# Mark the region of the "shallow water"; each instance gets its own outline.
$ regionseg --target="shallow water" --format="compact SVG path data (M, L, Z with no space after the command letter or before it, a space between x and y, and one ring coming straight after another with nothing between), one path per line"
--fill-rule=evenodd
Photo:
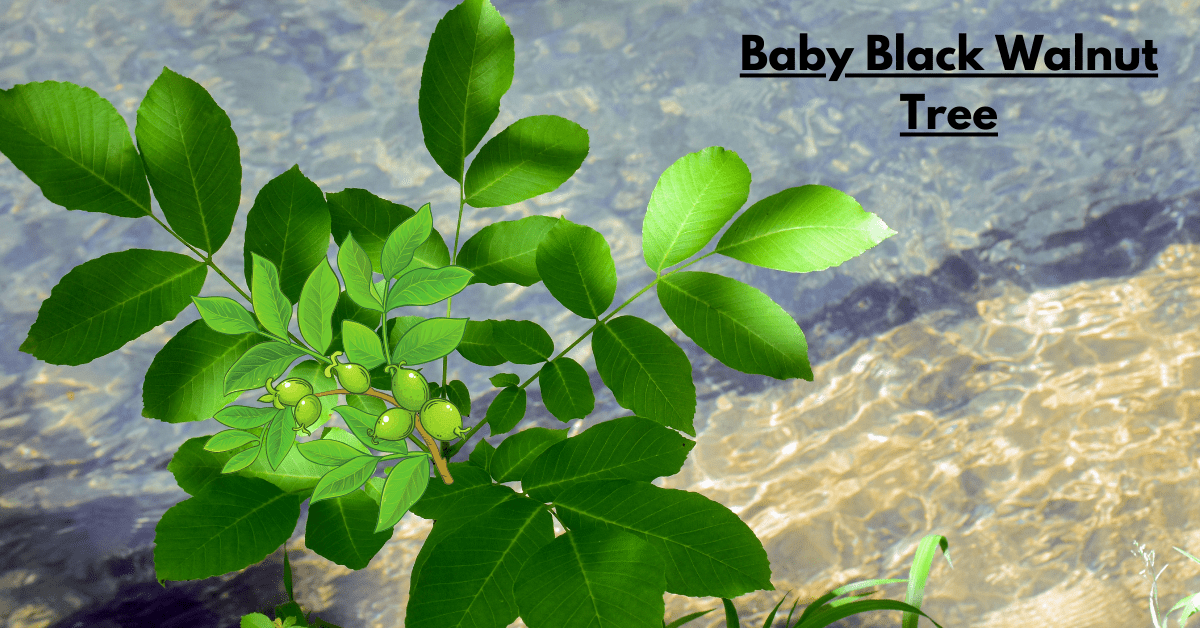
M737 277L764 290L796 318L808 339L814 382L741 375L712 360L679 333L649 294L623 310L669 330L692 359L698 386L697 446L682 472L660 484L700 492L733 508L758 533L772 561L774 590L739 597L744 623L755 625L787 590L806 599L853 580L906 576L917 542L928 533L947 536L954 568L936 557L922 608L947 628L1150 626L1143 562L1129 553L1133 539L1157 551L1162 610L1200 588L1200 567L1169 548L1200 552L1192 505L1200 501L1196 428L1200 251L1196 37L1200 23L1192 3L911 3L571 2L495 2L516 37L516 73L493 132L524 116L552 113L576 121L590 132L591 154L561 190L505 209L466 210L461 239L496 221L536 214L562 215L605 233L617 264L619 303L653 279L640 253L641 218L659 173L682 155L716 144L738 152L754 174L750 203L789 187L815 182L845 190L900 234L835 269L798 276L713 257L693 268ZM283 602L281 551L238 574L158 587L152 561L154 527L165 510L186 497L165 467L181 442L219 430L214 421L172 426L141 417L141 380L158 349L196 315L193 310L87 366L50 366L16 350L52 287L74 266L108 252L134 247L184 250L151 222L64 211L0 155L0 342L0 615L10 627L235 625L242 614ZM243 155L243 209L216 263L240 283L244 215L261 186L295 163L327 193L358 186L414 208L431 201L436 226L453 246L455 188L424 151L416 104L427 38L452 2L28 1L0 2L0 87L47 79L87 85L114 103L133 129L136 107L163 65L201 82L231 116ZM950 46L966 31L988 71L1000 69L992 35L1042 34L1061 47L1082 31L1089 45L1132 47L1153 38L1161 75L1155 79L843 79L838 81L738 80L740 35L760 34L770 47L793 45L804 30L813 45L857 48L849 71L863 71L866 34L904 32L908 45ZM303 523L288 544L300 605L345 628L402 625L410 567L430 526L409 514L368 568L354 573L303 549ZM535 319L564 347L590 326L557 306L544 288L470 286L454 303L454 316ZM906 92L925 92L931 104L993 106L1000 116L998 138L902 138ZM465 380L481 409L494 397L486 369L452 359L450 377ZM593 376L598 410L571 431L626 414ZM667 596L669 618L719 605L719 600ZM837 627L897 625L898 612L849 617ZM531 395L528 425L559 425ZM569 353L595 374L587 342ZM223 282L209 280L203 294L234 296ZM723 626L715 612L689 626ZM883 596L902 600L905 587L891 584Z

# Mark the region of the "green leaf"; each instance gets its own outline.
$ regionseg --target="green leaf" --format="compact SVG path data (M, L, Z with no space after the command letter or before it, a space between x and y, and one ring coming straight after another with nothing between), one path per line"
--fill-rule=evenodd
M275 265L278 270L280 288L292 304L298 301L305 282L317 265L327 259L330 231L330 215L325 199L319 187L301 173L296 165L270 181L260 190L248 214L245 232L244 259L246 281L253 286L253 272L252 255L256 253Z
M457 347L462 338L467 318L429 318L415 325L404 334L392 353L392 363L403 361L410 367L427 363L447 355Z
M252 347L229 368L224 380L224 392L227 394L234 391L252 390L264 387L267 378L278 378L292 362L306 354L294 345L276 341L270 341Z
M617 281L615 267L610 248L603 235L590 227L574 224L561 217L556 226L547 233L538 246L536 254L536 263L540 277L552 295L562 304L578 316L596 319L613 303Z
M369 415L377 417L387 410L387 405L383 400L373 396L365 395L346 395L347 406L363 411Z
M215 413L213 418L224 425L239 430L244 430L263 426L275 416L276 409L272 407L251 407L235 405L230 405Z
M251 449L239 452L230 458L226 464L221 469L221 474L230 474L238 472L248 467L261 459L261 454L264 449L260 441L259 445Z
M520 202L556 189L576 172L588 154L589 144L588 132L575 122L553 115L539 115L520 119L488 141L474 158L466 174L465 185L466 203L477 208L503 206Z
M206 435L187 439L175 452L167 466L167 470L172 474L178 486L190 495L197 495L212 479L221 475L222 468L231 455L227 453L217 453L208 451L203 448L212 436ZM259 448L255 447L248 451L257 452Z
M500 482L520 481L525 472L541 453L552 446L564 441L567 437L567 429L556 430L538 427L530 427L508 437L501 443L491 461L490 473Z
M511 488L493 483L487 472L469 463L461 462L453 462L448 465L454 480L453 484L447 485L439 477L432 480L421 498L409 510L421 518L441 521L444 520L475 517L495 505L516 494Z
M600 529L616 529L630 533L653 545L665 559L666 592L695 597L708 596L733 598L755 590L772 590L770 563L761 543L748 526L726 507L699 494L681 490L661 488L647 482L623 480L603 480L577 484L558 495L554 501L556 514L567 529L582 532Z
M258 437L248 432L237 429L223 430L213 435L206 444L204 450L215 452L223 452L238 448L258 441Z
M470 416L471 404L471 400L469 391L464 383L460 380L453 380L449 382L446 390L448 399L460 412L464 416Z
M276 411L275 415L267 426L263 441L271 471L278 469L282 461L291 451L294 444L297 432L291 428L295 426L294 415L294 408L286 408Z
M381 269L385 279L397 278L412 261L415 253L419 246L429 238L432 232L432 222L430 206L427 202L414 216L408 218L391 232L384 244L381 253Z
M254 269L251 297L256 316L267 331L284 340L288 339L288 328L292 315L292 304L282 292L279 287L277 270L272 263L255 253L251 253Z
M494 321L490 320L468 320L465 326L463 338L456 350L465 360L484 366L496 366L506 361L504 357L495 349L492 328Z
M366 569L372 559L393 535L393 530L372 531L372 523L379 515L379 506L363 492L355 490L341 496L310 503L305 532L305 546L319 555L337 564L356 570Z
M696 406L696 394L691 365L684 353L666 333L642 319L631 316L622 316L595 327L592 343L598 372L604 382L612 391L618 404L633 411L636 415L653 420L695 436L693 422Z
M317 440L298 443L297 448L301 455L310 461L316 464L336 467L362 455L370 453L336 440L322 438Z
M347 358L353 363L359 364L369 370L387 361L383 350L382 343L379 336L369 328L352 321L343 321L343 342L346 348Z
M164 67L138 107L135 133L149 182L169 225L185 241L211 255L220 249L230 234L240 199L242 172L239 147L229 117L199 83Z
M329 355L336 351L345 351L342 335L343 321L352 320L365 326L372 327L378 325L380 318L380 312L361 307L353 301L346 292L341 292L338 298L331 321L331 327L335 333L328 348L321 353Z
M157 326L174 319L201 290L206 276L206 265L179 253L141 249L128 249L106 254L78 265L63 277L40 307L37 318L19 349L47 363L58 365L81 365L112 352Z
M162 516L155 528L154 569L159 582L167 580L194 580L223 575L246 568L263 560L291 537L300 516L300 497L286 493L262 479L224 475L212 479L198 494L171 507Z
M678 628L716 609L710 609L706 611L697 612L686 615L668 624L664 623L664 628Z
M411 208L385 200L365 190L351 188L327 195L332 219L332 230L336 244L341 246L347 234L353 233L355 239L368 255L373 267L373 272L382 273L381 259L383 246L395 229L416 214ZM412 259L400 274L415 268L430 267L437 268L450 264L449 250L444 240L437 230L431 228L429 235L416 250Z
M392 469L388 476L383 489L375 531L392 528L422 495L426 489L430 479L429 464L429 457L423 453L407 458L401 459Z
M336 427L327 427L323 429L321 439L337 442L351 446L362 454L369 454L369 450L367 446L362 443L352 434L346 430Z
M238 393L224 394L224 375L240 357L254 346L267 342L266 338L258 334L228 335L213 331L204 321L196 320L183 327L159 350L145 374L142 390L142 416L170 423L177 423L205 420L238 397Z
M380 504L382 495L382 489L385 479L377 477L371 477L364 485L364 493L374 501L377 507Z
M678 271L661 279L656 286L660 304L678 328L711 355L727 366L748 374L762 374L778 379L802 378L812 382L813 376L807 357L807 346L803 332L791 316L768 296L754 287L724 276L705 272Z
M435 545L427 562L412 585L406 612L405 624L407 628L443 628L477 626L507 626L517 619L518 612L513 590L517 575L530 557L555 537L551 517L544 505L527 498L519 497L502 502L460 528Z
M629 628L660 628L665 610L663 594L666 584L663 559L652 545L633 535L617 530L591 530L584 532L569 531L546 544L528 560L516 580L514 591L521 617L530 628L592 628L602 626Z
M46 81L19 85L0 92L0 150L21 171L40 188L47 199L69 210L81 210L131 218L151 215L150 193L141 159L134 146L126 123L114 106L91 89L64 82Z
M548 216L535 215L512 221L501 221L486 226L467 240L463 245L455 261L456 265L466 268L474 273L470 283L484 283L494 286L504 283L513 283L528 287L541 280L536 263L536 252L542 238L557 224L557 220Z
M533 364L547 360L552 355L554 348L553 341L547 332L535 322L526 320L500 320L491 322L493 342L496 349L508 361L518 364Z
M418 323L426 319L420 316L413 316L401 316L388 319L388 330L387 337L389 348L389 352L394 351L401 338L413 327Z
M538 378L541 385L542 400L549 412L559 420L563 422L586 417L594 411L595 399L589 377L585 369L574 360L564 356L548 362L541 368Z
M351 406L338 406L333 409L340 415L356 438L364 445L376 450L392 453L404 453L408 451L407 445L402 441L394 441L380 440L376 443L366 432L373 429L378 416Z
M327 472L317 485L310 500L310 505L325 499L342 496L355 491L362 486L375 471L380 458L372 455L364 455L353 459Z
M431 305L459 293L467 286L472 274L469 270L456 266L449 266L437 269L421 268L413 270L399 277L389 293L386 308L389 311L398 307Z
M556 496L575 484L595 480L622 479L648 482L660 477L666 477L678 473L695 443L672 430L647 419L631 416L600 422L577 435L550 447L534 460L521 478L523 490L533 498L546 502L554 501Z
M372 267L366 252L358 245L353 236L349 235L343 242L337 254L338 268L345 283L346 292L357 305L363 308L383 313L382 301L372 288Z
M192 300L205 323L214 331L224 334L235 335L258 332L258 327L252 314L236 301L227 297L192 297Z
M290 447L280 464L272 468L266 456L260 455L247 467L237 473L245 477L255 477L269 482L284 491L298 495L303 499L307 497L322 477L332 467L314 463L306 458L294 447ZM289 426L287 432L294 435Z
M642 230L643 254L648 266L658 274L665 268L680 262L700 251L732 217L747 200L752 174L736 152L713 146L681 157L663 172L655 186L648 204Z
M483 484L474 484L467 490L460 489L449 493L458 499L448 508L440 510L433 527L423 544L414 562L410 575L410 583L415 583L420 577L420 572L435 548L439 543L461 527L467 525L499 503L518 498L518 494L507 486L492 484L486 473L482 473L478 468L470 467L468 473L472 474L468 479L481 482ZM431 480L425 494L410 511L417 515L418 506L426 502L431 491L436 492L436 488L451 489L438 478ZM450 463L450 469L455 479L454 486L456 487L463 483L462 475L464 471L459 467L468 467L468 463Z
M323 353L329 346L333 338L331 321L337 306L340 288L337 278L327 260L322 260L311 273L305 283L298 306L298 324L304 340L319 353Z
M486 411L485 420L490 426L490 435L496 435L506 433L515 427L525 415L527 404L527 390L515 386L506 386L496 396Z
M727 598L722 598L724 608L726 617L726 626L737 627L741 625L735 608L731 600Z
M419 114L426 148L442 170L455 181L462 182L465 159L476 147L498 115L500 99L512 84L515 56L514 40L506 23L497 10L487 0L465 0L439 20L431 37L422 70L418 101Z
M819 185L806 185L787 189L756 202L734 222L719 240L715 252L757 266L791 272L810 272L836 266L859 255L895 234L877 215L867 212L849 195L830 187Z
M489 378L489 380L493 386L501 388L505 386L517 386L520 382L520 378L516 374L510 373L499 373Z
M480 440L475 446L469 456L470 463L485 471L489 471L491 462L496 450L487 440Z

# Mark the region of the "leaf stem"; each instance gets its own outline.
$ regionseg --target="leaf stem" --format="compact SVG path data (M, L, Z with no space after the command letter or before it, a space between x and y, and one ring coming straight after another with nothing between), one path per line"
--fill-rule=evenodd
M597 320L591 327L572 343L552 359L560 358L591 334L598 326L614 317L621 310L664 278L716 253L712 251L689 262L665 274L658 274L655 279L632 296L601 320ZM482 420L470 428L467 433L446 452L447 457L451 457L458 452L461 448L487 421ZM518 388L524 390L531 382L539 377L541 370L528 377Z
M247 303L252 303L251 297L229 278L213 261L211 255L206 254L194 247L179 236L166 224L155 215L148 211L147 215L160 225L166 231L196 255L204 263L212 269L243 297ZM328 359L307 349L297 337L289 331L288 335L292 342L307 353L317 358L322 362L329 363ZM272 335L259 331L259 333L275 340L281 340Z

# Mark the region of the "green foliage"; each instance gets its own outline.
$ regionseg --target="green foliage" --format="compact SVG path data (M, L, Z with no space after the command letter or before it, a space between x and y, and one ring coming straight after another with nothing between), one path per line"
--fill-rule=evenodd
M644 319L616 314L653 286L667 315L685 336L731 369L782 379L813 379L803 332L787 312L756 288L717 274L668 268L695 256L728 224L712 254L791 273L826 269L861 254L896 232L844 193L818 184L789 188L755 203L734 220L750 195L751 172L735 152L713 146L682 157L661 173L643 221L643 256L656 279L613 309L618 278L609 244L601 232L561 217L533 216L486 225L452 252L435 228L429 203L416 211L357 188L325 193L294 165L263 186L249 211L242 255L247 291L219 273L243 298L198 297L214 255L230 236L241 185L238 141L227 116L199 83L164 68L137 111L136 146L116 109L90 89L66 83L31 83L0 92L0 151L62 207L129 217L150 216L152 189L173 233L195 256L135 249L105 255L73 268L51 291L20 349L52 364L80 365L110 353L194 304L202 320L186 325L161 349L145 375L143 416L169 423L211 419L228 429L183 443L167 468L190 497L169 509L156 528L155 568L160 581L207 578L247 568L280 547L296 529L302 500L310 500L305 529L307 548L350 569L366 568L406 512L436 521L413 566L406 624L415 628L505 627L521 616L530 628L665 627L663 593L721 597L732 623L737 623L732 597L772 587L767 553L748 526L729 509L696 493L657 487L651 481L678 473L695 443L696 391L689 359L674 339ZM521 118L480 146L514 77L514 41L504 18L487 0L465 0L441 19L429 40L417 104L427 150L460 189L459 226L464 208L510 205L557 189L582 166L590 149L588 130L552 114ZM452 318L449 303L470 284L538 284L571 313L595 321L589 332L558 353L551 335L534 321ZM564 354L589 336L600 380L632 415L599 423L570 438L566 429L530 428L511 434L495 448L479 440L466 462L446 464L485 424L493 435L510 434L525 417L534 378L549 414L564 422L590 416L596 397L586 369ZM832 600L839 594L896 580L849 584L808 605L797 626L816 628L864 610L903 610L905 628L914 628L934 549L946 539L930 535L917 551L906 600ZM441 360L442 380L431 382L412 434L399 429L373 439L380 415L397 405L388 373ZM461 415L472 416L472 395L462 380L445 381L453 352L476 365L539 365L531 378L498 372L489 381L500 390L466 429ZM287 602L276 607L276 625L331 625L304 615L292 596L290 562L284 553ZM286 377L305 394L295 410L282 404L273 383ZM445 317L391 316L396 309L446 301ZM359 380L349 395L338 394L333 369ZM257 405L231 405L241 392L266 388ZM249 614L242 626L270 626L265 615ZM336 416L346 424L308 434ZM334 267L328 261L330 235L337 245ZM670 623L675 628L704 614L697 613ZM567 530L556 539L552 516ZM295 317L301 338L288 331Z

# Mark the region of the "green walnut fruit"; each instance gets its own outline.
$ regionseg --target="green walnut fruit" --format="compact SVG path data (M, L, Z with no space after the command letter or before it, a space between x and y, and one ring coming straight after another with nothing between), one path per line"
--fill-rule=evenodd
M310 394L300 399L295 406L294 415L294 420L297 427L293 427L293 431L303 431L306 436L312 434L307 428L315 423L320 417L322 410L321 401L317 396Z
M465 435L466 431L463 426L462 417L454 405L443 399L431 399L420 409L419 418L426 431L434 438L441 441L448 441Z
M276 398L283 406L294 406L298 403L305 397L313 393L313 388L307 381L301 378L290 378L279 384L276 390Z
M390 441L400 441L408 437L413 431L415 424L415 414L402 408L391 408L379 415L374 428L367 430L367 435L373 439L373 444L378 444L378 439Z
M412 412L419 412L429 398L430 394L428 382L419 372L411 369L401 368L390 364L385 370L392 373L391 390L397 405Z
M370 389L370 372L362 365L351 363L340 363L335 359L342 353L339 351L330 356L333 363L325 369L325 376L330 377L336 376L337 380L343 389L352 394L361 394Z

